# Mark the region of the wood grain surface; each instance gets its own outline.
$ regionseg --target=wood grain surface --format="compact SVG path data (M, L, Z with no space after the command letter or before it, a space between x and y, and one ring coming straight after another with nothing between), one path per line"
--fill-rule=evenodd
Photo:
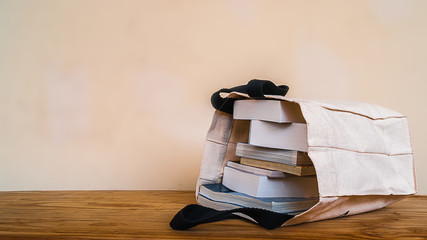
M0 192L0 240L15 239L229 239L358 239L427 239L427 196L414 196L376 211L337 219L327 220L271 230L266 230L250 222L238 219L227 220L220 222L200 225L187 231L173 231L168 224L174 214L187 204L194 203L194 192L184 191L52 191L48 192Z

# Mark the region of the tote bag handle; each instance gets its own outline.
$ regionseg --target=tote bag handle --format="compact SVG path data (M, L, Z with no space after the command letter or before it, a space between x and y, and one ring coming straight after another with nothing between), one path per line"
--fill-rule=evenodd
M228 113L233 115L233 107L235 99L229 98L222 98L219 94L224 93L238 92L248 94L251 98L258 99L264 99L266 95L278 95L285 96L290 88L286 85L282 85L276 86L273 82L266 80L262 80L254 79L249 81L246 85L237 86L232 88L223 88L212 94L211 99L211 103L214 108L220 111Z
M176 230L184 230L196 226L200 224L219 221L230 218L237 217L234 213L244 214L254 220L259 225L268 229L273 229L282 225L286 221L294 217L291 215L255 208L248 208L246 207L223 211L218 211L214 209L194 204L190 204L185 207L176 214L170 223L170 227ZM264 99L266 95L278 95L285 96L289 89L289 87L285 85L276 86L272 81L254 79L249 81L246 85L237 86L232 88L223 88L214 93L211 97L211 102L213 107L218 110L226 113L233 114L234 99L230 98L222 98L219 94L224 93L238 92L248 94L251 98L258 99Z
M232 210L218 211L214 209L194 204L190 204L185 207L176 214L169 224L172 229L177 230L185 230L203 223L207 223L219 221L224 220L229 218L238 217L232 213L240 213L245 215L255 220L257 224L267 229L273 229L279 227L286 221L294 217L295 216L283 213L279 213L267 210L255 208L237 208Z

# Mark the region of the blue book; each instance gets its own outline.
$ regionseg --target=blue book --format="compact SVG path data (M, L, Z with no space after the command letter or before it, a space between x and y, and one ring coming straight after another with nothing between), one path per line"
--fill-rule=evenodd
M258 198L254 197L241 193L233 191L224 186L220 183L216 184L207 184L200 186L199 194L205 198L211 201L218 203L222 203L237 207L248 207L259 208L282 213L300 212L310 208L318 202L318 198L298 198L290 197L268 198Z

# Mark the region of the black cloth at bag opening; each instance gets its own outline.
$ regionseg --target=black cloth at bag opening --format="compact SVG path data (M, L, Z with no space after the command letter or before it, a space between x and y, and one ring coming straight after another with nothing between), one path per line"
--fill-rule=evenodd
M284 214L257 208L237 208L232 210L220 211L210 208L194 204L190 204L185 207L176 214L169 224L172 229L177 230L185 230L200 224L214 222L224 220L229 218L238 217L232 213L241 213L245 215L250 217L256 221L258 225L267 229L273 229L279 227L286 221L292 218L293 215Z
M258 99L264 99L266 95L278 95L285 96L290 88L286 85L282 85L276 86L273 82L266 80L262 80L254 79L249 81L246 85L237 86L232 88L223 88L212 94L211 99L211 103L214 108L221 111L231 114L233 114L233 108L235 99L229 98L222 98L219 94L224 93L238 92L248 94L251 98Z

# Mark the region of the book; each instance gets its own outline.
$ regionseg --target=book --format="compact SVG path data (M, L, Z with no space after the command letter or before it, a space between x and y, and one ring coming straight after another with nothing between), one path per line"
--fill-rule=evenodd
M241 157L240 162L241 164L259 168L261 168L278 171L283 171L283 172L299 176L307 176L314 175L316 174L314 166L294 166L282 163L280 163L268 161Z
M290 174L283 178L271 178L264 176L246 172L225 166L223 176L223 185L234 191L243 193L255 197L318 197L317 181L316 177L298 177Z
M197 202L203 206L204 206L215 209L221 211L225 210L229 210L245 207L243 206L234 204L222 201L217 201L210 199L202 194L200 192L197 196Z
M294 150L302 152L308 152L307 131L307 125L303 123L276 123L264 121L255 120L251 120L249 136L249 144L257 146L275 148L290 150Z
M287 164L295 166L308 165L313 165L307 153L305 152L301 152L294 150L288 150L272 148L262 147L252 145L244 143L237 143L236 148L236 156L256 159Z
M285 177L285 173L282 171L269 170L267 169L259 168L246 165L240 164L236 162L228 161L227 164L227 166L232 168L237 169L242 171L251 173L259 175L263 175L272 178L281 178Z
M230 210L245 207L228 203L224 202L216 201L208 198L200 194L197 197L197 202L203 206L209 207L219 211ZM294 216L299 214L307 210L306 208L305 210L293 212L280 212L278 213L283 213ZM247 218L251 220L249 216L239 213L233 213L236 215L240 216L244 218Z
M255 198L245 194L233 191L220 183L214 184L206 184L201 186L198 196L202 196L204 199L198 199L200 204L219 210L227 210L240 207L248 207L259 208L282 213L286 213L303 211L313 206L318 202L318 198L280 198Z
M296 103L286 101L274 100L236 100L234 103L233 118L243 120L261 120L274 122L281 123L290 122L305 123L305 120L301 112L299 105Z

